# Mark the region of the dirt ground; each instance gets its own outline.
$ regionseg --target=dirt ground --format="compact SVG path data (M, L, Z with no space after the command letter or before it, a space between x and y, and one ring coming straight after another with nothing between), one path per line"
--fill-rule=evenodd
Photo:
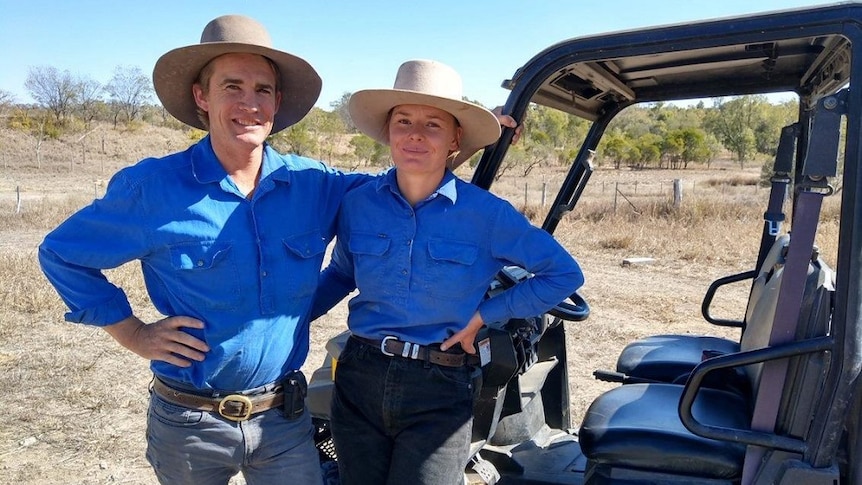
M144 457L144 430L150 375L146 362L121 348L101 330L63 322L63 306L41 274L35 262L35 251L45 232L7 222L0 232L0 259L6 265L0 272L8 280L0 307L0 473L5 483L52 484L152 484L157 483ZM617 355L626 343L641 336L663 333L707 333L735 337L734 331L723 331L705 323L700 315L701 300L708 284L716 278L748 269L749 261L735 257L712 257L708 266L692 261L659 258L647 264L623 265L622 258L649 254L626 254L625 250L604 251L579 246L579 228L563 223L556 234L581 262L587 280L582 292L591 306L591 316L584 322L566 324L571 408L575 428L593 397L615 385L596 381L591 374L595 369L612 369ZM25 204L52 198L61 199L68 192L98 193L100 186L94 177L64 180L61 173L47 185L51 188L35 196L40 177L7 171L0 178L0 211L15 211L15 186L30 186ZM311 351L304 369L307 375L324 360L324 343L345 328L347 302L343 302L330 313L313 323ZM746 288L743 284L723 292L714 311L723 317L739 317L744 307ZM144 318L157 319L139 288L131 294L136 309ZM140 285L135 265L115 270L115 276ZM732 235L725 244L734 245Z

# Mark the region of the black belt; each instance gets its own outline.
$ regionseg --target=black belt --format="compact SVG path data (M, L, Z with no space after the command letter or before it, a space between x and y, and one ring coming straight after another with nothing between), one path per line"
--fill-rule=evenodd
M252 396L233 394L221 398L201 396L173 388L156 377L153 382L152 390L162 398L171 403L179 406L209 412L216 412L226 419L234 421L243 421L248 419L251 415L277 407L282 406L284 399L283 388L279 386L275 390Z
M393 336L384 337L381 341L352 335L351 337L357 341L377 349L386 356L392 357L396 356L410 359L419 360L446 367L461 367L467 365L479 365L479 360L478 356L465 353L451 353L442 351L434 348L400 340Z

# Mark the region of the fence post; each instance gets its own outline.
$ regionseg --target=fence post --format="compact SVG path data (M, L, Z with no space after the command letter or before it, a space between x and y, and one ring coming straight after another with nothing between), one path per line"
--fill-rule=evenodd
M673 179L673 206L675 209L679 209L681 205L682 197L682 179Z
M543 208L546 206L547 182L543 182L542 188L541 199L541 204Z
M17 201L16 206L16 214L20 213L22 204L20 190L20 186L16 186L16 197Z
M525 182L524 187L524 207L526 208L528 204L528 184L529 183Z
M619 192L618 188L619 182L616 182L615 185L614 196L613 209L613 213L616 214L617 210L617 196Z

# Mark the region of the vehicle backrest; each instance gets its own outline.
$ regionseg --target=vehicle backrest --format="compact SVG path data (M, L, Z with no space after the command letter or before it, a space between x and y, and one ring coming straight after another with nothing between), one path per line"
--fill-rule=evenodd
M783 236L776 241L755 281L752 289L747 318L747 325L740 342L740 351L750 351L768 346L773 327L784 270L784 260L790 236ZM808 270L797 326L797 340L817 331L819 314L822 310L820 303L824 292L832 289L835 274L819 256L813 255ZM755 364L745 367L752 393L758 388L763 364Z
M776 430L782 434L787 434L801 438L805 436L812 421L812 415L816 401L815 397L821 394L829 364L830 353L817 353L791 358L788 367L784 390L776 423ZM822 259L818 258L812 265L817 270L813 273L809 273L798 326L795 337L797 341L828 335L831 331L831 318L833 309L834 285L835 277L834 272Z
M758 309L758 304L763 298L768 286L772 282L775 271L783 266L786 253L790 240L790 234L785 234L776 238L759 269L757 274L754 279L750 293L745 317L746 331L748 327L748 322L754 320L758 322L770 321L759 315L755 316L756 312L763 312L767 306L760 304ZM775 298L773 305L777 303L777 293L766 298Z

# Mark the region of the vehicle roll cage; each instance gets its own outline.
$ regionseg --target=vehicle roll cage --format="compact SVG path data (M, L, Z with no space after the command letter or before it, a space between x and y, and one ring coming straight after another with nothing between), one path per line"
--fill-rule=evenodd
M844 2L825 6L793 9L750 16L575 38L550 46L523 65L503 86L511 90L502 112L523 121L530 102L548 106L593 122L542 225L551 234L566 212L573 211L593 171L592 160L602 136L612 119L628 106L641 103L785 92L797 93L800 102L795 152L797 163L792 177L796 190L818 184L825 180L821 157L806 156L811 153L838 154L837 140L811 132L816 104L831 96L845 106L833 112L830 130L845 126L840 217L834 300L830 335L778 348L767 348L754 354L717 360L699 369L692 379L702 379L704 373L742 359L774 359L788 353L828 352L830 357L810 434L805 441L753 433L739 440L805 454L806 462L814 466L829 466L843 438L848 441L851 483L862 481L862 400L858 385L862 362L862 169L862 82L852 83L852 78L862 79L862 3ZM506 128L498 142L486 149L475 170L472 183L489 190L509 147L515 130ZM681 417L689 428L710 437L729 439L726 431L702 426L682 409ZM685 395L682 401L690 403L694 396Z

